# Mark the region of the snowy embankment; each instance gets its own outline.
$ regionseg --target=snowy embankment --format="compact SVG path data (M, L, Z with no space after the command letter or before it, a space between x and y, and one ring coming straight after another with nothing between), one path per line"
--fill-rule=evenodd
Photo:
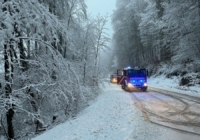
M132 106L132 100L128 93L121 94L122 91L120 87L116 85L107 85L103 94L102 94L87 108L74 118L70 120L65 123L61 124L54 128L37 137L32 140L93 140L100 139L98 140L104 139L121 140L125 138L131 134L133 129L132 127L135 122L132 116L134 112Z
M198 84L196 84L192 86L179 86L179 84L180 80L177 78L180 78L175 76L171 78L167 78L163 75L160 76L154 77L150 77L148 80L148 82L149 86L158 88L170 91L176 92L180 94L184 94L197 97L200 97L200 85Z

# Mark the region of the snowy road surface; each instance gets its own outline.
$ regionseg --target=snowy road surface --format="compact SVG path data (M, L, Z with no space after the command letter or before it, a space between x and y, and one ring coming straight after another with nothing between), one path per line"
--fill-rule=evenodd
M199 140L200 136L194 134L181 131L162 126L154 123L152 123L145 118L145 115L138 103L139 99L145 93L139 92L130 93L124 91L117 85L112 84L104 86L104 93L99 96L91 105L80 113L76 118L69 120L64 123L59 125L52 129L47 131L31 140ZM133 93L137 97L135 98L133 97ZM151 117L148 113L147 115Z

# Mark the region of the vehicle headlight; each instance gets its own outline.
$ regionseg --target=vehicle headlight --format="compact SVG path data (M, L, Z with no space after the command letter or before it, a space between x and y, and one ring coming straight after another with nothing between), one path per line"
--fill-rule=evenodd
M113 78L113 82L117 82L117 78Z
M113 82L117 82L117 78L113 78L112 81Z
M147 83L144 83L143 86L148 86Z
M127 85L129 88L133 86L131 83L127 83L129 84Z

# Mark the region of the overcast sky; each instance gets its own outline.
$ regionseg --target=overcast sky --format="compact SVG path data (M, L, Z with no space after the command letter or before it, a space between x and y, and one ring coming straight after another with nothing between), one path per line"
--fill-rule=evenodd
M116 0L86 0L88 14L90 14L94 17L95 17L99 14L102 15L106 15L108 12L108 15L111 15L116 8L115 6L116 4ZM110 32L109 30L108 33L110 36L111 38L113 33L111 23L111 17L108 19L107 28L109 28Z

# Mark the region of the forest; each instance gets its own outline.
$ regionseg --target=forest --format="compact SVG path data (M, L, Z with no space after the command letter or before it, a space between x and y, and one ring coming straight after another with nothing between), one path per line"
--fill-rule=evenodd
M139 66L148 68L150 75L159 75L163 74L169 78L172 76L181 76L180 85L187 85L192 84L191 81L200 83L200 4L200 0L116 0L116 9L112 16L112 23L114 31L112 40L106 32L107 15L94 17L88 15L85 0L0 0L0 71L0 139L3 140L7 139L26 140L51 128L71 118L76 117L77 113L89 105L89 102L95 99L101 92L103 84L111 71L128 66ZM112 54L106 61L111 61L108 68L101 66L101 56L102 52L108 52L110 41L112 44ZM195 81L192 79L199 79Z
M27 139L73 117L81 110L87 106L89 101L95 99L101 91L100 86L103 82L104 76L107 70L99 67L100 53L108 47L107 45L110 40L109 36L105 32L105 25L107 21L107 16L102 16L92 17L87 15L87 7L84 0L0 0L0 40L1 56L0 65L1 69L0 90L0 139L21 139Z
M117 7L112 17L112 22L114 30L113 41L114 52L113 53L113 62L112 67L116 69L126 67L130 65L133 66L147 67L149 69L150 75L159 75L164 74L169 78L172 76L182 76L182 84L189 84L190 80L197 78L200 79L199 74L200 74L200 0L117 0L116 7ZM191 73L193 75L191 78Z

